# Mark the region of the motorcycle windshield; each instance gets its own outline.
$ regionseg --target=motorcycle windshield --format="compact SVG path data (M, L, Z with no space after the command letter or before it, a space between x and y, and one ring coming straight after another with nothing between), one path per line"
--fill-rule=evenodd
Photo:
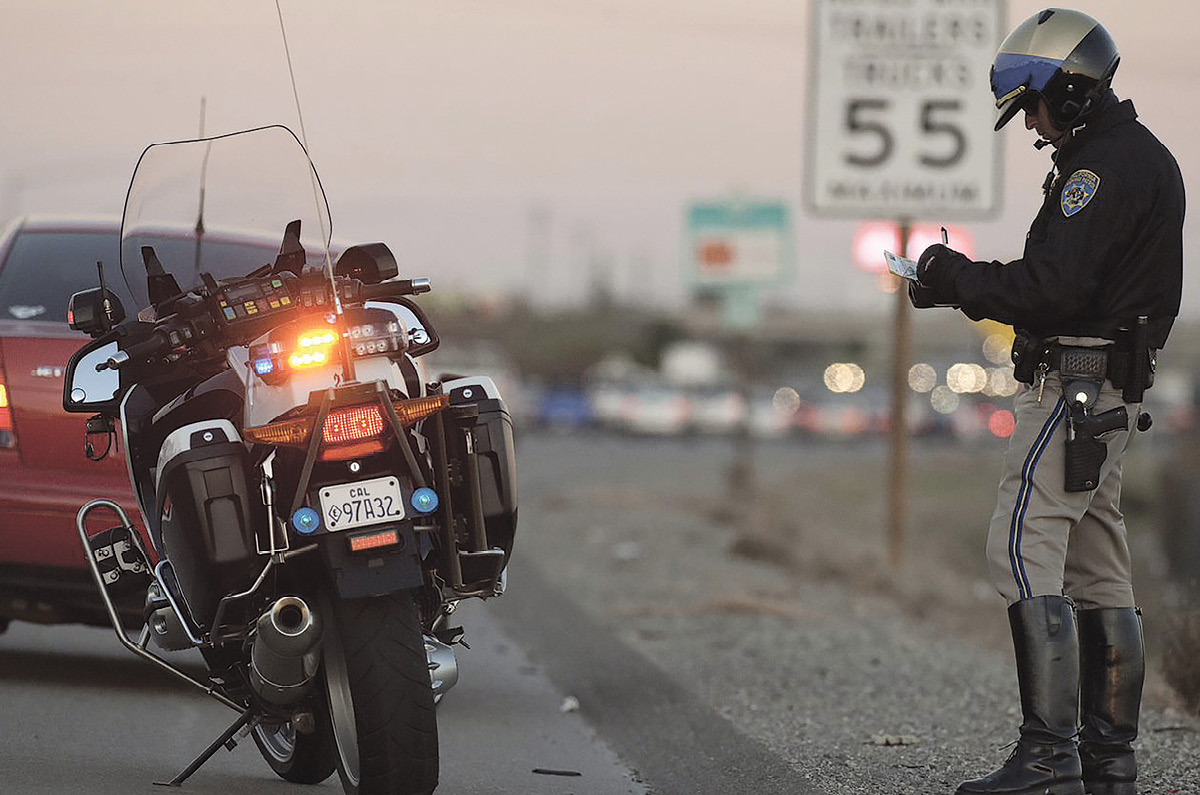
M139 309L150 305L147 286L147 247L151 247L162 267L185 292L201 285L201 273L209 273L216 281L244 276L274 261L283 244L288 226L299 220L299 240L305 251L305 269L326 267L332 226L326 198L310 158L295 134L284 126L271 126L209 138L154 144L143 150L129 187L122 220L120 266L123 278Z

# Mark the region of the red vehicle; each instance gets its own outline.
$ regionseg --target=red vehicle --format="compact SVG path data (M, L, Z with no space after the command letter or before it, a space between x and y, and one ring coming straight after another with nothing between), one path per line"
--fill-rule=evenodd
M78 622L108 627L108 618L86 565L75 524L80 507L100 494L116 500L140 526L140 516L130 488L123 451L112 449L100 462L88 460L84 445L86 416L66 413L62 408L63 374L69 357L89 340L87 336L67 327L67 307L71 294L97 285L97 262L104 263L106 284L132 312L138 307L126 287L119 267L120 219L49 218L19 218L0 234L0 473L0 632L13 620L52 623ZM132 626L141 626L143 603L141 595L117 606ZM264 262L274 255L264 248Z
M11 223L0 238L0 472L0 632L14 619L44 623L77 622L108 625L107 617L87 568L74 523L79 507L98 494L112 495L133 516L137 515L123 458L115 449L101 462L88 461L83 444L86 418L62 410L63 373L68 359L88 338L67 326L66 310L71 294L97 284L97 262L104 262L109 286L133 307L118 269L120 232L118 220L26 218ZM140 602L121 606L124 612L140 617Z

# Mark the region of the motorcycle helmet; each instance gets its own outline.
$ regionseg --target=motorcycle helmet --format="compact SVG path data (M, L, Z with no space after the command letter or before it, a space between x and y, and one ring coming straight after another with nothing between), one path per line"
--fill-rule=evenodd
M1045 99L1052 122L1062 131L1070 128L1092 110L1107 90L1119 62L1119 54L1109 32L1091 16L1075 10L1050 8L1028 18L1012 31L1001 44L991 68L990 81L998 111L995 130L999 130L1021 110L1035 111L1038 98Z

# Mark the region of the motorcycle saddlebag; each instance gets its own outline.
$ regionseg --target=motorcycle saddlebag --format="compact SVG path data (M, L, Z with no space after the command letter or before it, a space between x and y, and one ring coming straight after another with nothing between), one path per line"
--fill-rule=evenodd
M465 520L465 526L471 528L467 544L459 543L460 551L479 553L499 549L503 551L505 562L511 553L515 534L517 514L515 449L512 422L506 406L490 378L476 376L444 381L443 390L449 397L449 407L445 413L447 456L457 476L452 479L451 493L454 513ZM473 482L478 482L478 502L484 528L475 528L476 521ZM463 579L469 582L472 578L468 565L464 565Z
M157 507L165 556L170 560L193 618L203 625L209 624L220 598L231 591L241 591L250 585L259 569L254 531L255 522L265 520L265 510L257 489L252 489L247 476L249 469L247 451L231 421L212 419L186 425L169 433L161 449L157 471Z

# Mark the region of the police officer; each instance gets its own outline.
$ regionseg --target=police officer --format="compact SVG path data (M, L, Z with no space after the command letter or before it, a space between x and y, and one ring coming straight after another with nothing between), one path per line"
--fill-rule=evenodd
M1119 508L1123 455L1136 427L1148 427L1149 416L1140 414L1141 392L1152 383L1156 351L1164 346L1181 301L1184 183L1172 154L1139 122L1132 102L1117 100L1109 85L1120 59L1110 34L1088 14L1049 8L1022 22L1003 42L992 66L991 85L999 110L997 131L1021 111L1040 148L1052 146L1053 167L1043 186L1044 201L1026 237L1022 257L1011 262L975 262L941 244L922 253L909 296L915 306L953 305L973 319L990 318L1018 329L1013 355L1016 375L1030 386L1015 398L1016 430L1011 439L986 546L993 582L1008 602L1023 714L1019 740L1010 758L993 774L961 784L957 794L1135 795L1136 764L1131 743L1136 738L1144 670L1141 619L1135 604L1125 525Z

